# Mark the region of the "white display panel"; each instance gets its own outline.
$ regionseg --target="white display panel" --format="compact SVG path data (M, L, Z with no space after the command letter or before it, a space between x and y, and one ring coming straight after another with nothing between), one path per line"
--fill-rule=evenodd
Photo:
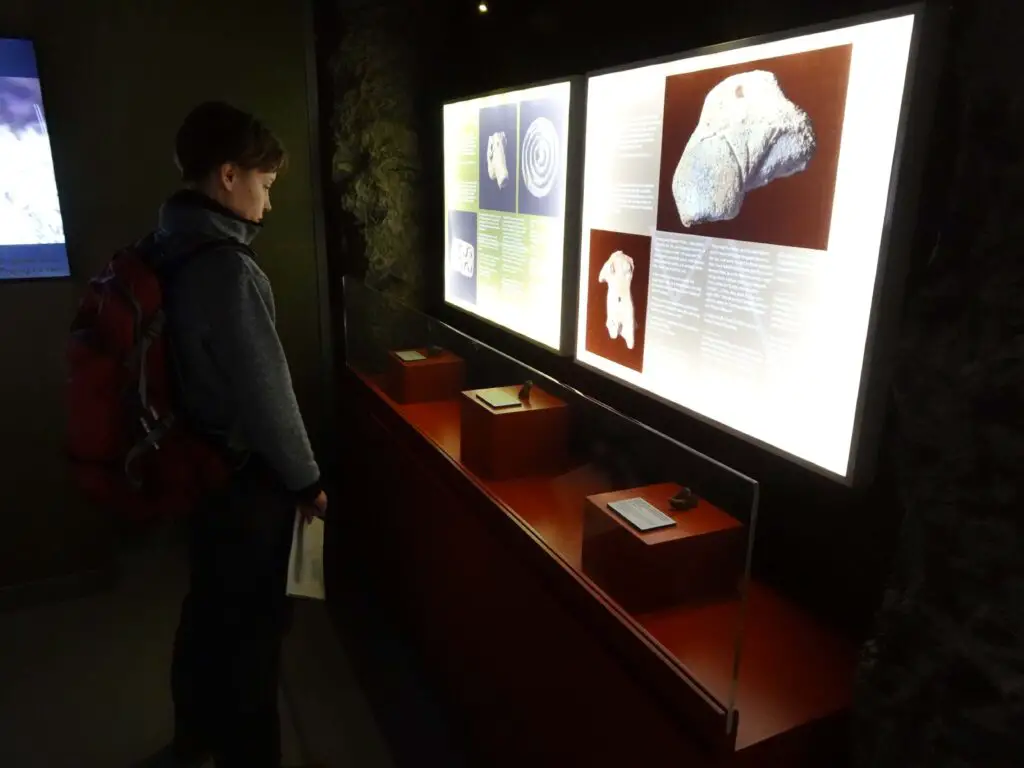
M443 110L445 222L445 299L448 303L552 349L559 349L561 338L567 156L571 83L563 82L444 105Z
M70 272L48 131L43 109L42 94L32 42L25 40L0 39L0 280L68 276Z
M588 80L577 356L580 362L830 474L846 478L850 469L861 376L916 16L908 15L594 76Z

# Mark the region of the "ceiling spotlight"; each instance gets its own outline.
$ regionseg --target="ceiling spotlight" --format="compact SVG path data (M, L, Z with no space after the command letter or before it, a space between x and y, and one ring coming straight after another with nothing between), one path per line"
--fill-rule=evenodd
M482 13L487 13L488 9L488 6L486 2L483 2L479 3L478 8L479 13L484 14Z

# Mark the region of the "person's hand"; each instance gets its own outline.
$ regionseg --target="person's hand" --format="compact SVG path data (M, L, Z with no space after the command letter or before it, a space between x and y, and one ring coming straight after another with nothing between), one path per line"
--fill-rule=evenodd
M306 524L311 523L314 518L324 516L326 512L328 504L327 495L322 490L312 503L301 503L297 505L296 510L303 518Z

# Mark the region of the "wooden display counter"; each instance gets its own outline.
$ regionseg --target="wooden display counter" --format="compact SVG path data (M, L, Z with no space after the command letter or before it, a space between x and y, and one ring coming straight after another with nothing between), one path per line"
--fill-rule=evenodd
M353 445L353 466L346 474L346 499L330 537L338 558L359 558L366 572L352 590L375 584L425 661L434 684L457 711L472 742L473 765L503 766L730 766L812 768L843 765L833 738L850 704L856 649L767 587L751 582L744 612L737 598L709 596L632 615L583 571L584 499L616 490L593 465L570 466L557 473L509 480L483 480L461 464L462 398L401 406L386 395L380 381L347 370L342 378L347 443ZM726 733L740 616L744 618L734 729ZM344 514L349 507L365 513Z

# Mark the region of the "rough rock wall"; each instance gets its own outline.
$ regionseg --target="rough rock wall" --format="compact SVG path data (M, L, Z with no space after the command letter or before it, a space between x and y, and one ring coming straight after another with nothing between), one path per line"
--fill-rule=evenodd
M342 229L344 272L362 276L367 284L416 306L424 299L421 211L422 187L417 108L417 66L418 48L408 15L389 4L358 4L340 2L341 37L330 63L335 98L332 126L334 149L332 168L336 192L326 204L336 207L330 218Z
M990 768L1024 764L1024 503L1021 492L1024 449L1024 218L1020 215L1024 174L1024 102L1016 59L1024 45L1023 9L1012 0L978 2L958 24L953 62L955 88L939 98L957 98L954 171L939 243L913 281L903 331L902 367L896 379L894 417L889 437L897 443L899 483L905 515L897 560L873 639L864 649L857 704L857 765L884 768L984 766Z

